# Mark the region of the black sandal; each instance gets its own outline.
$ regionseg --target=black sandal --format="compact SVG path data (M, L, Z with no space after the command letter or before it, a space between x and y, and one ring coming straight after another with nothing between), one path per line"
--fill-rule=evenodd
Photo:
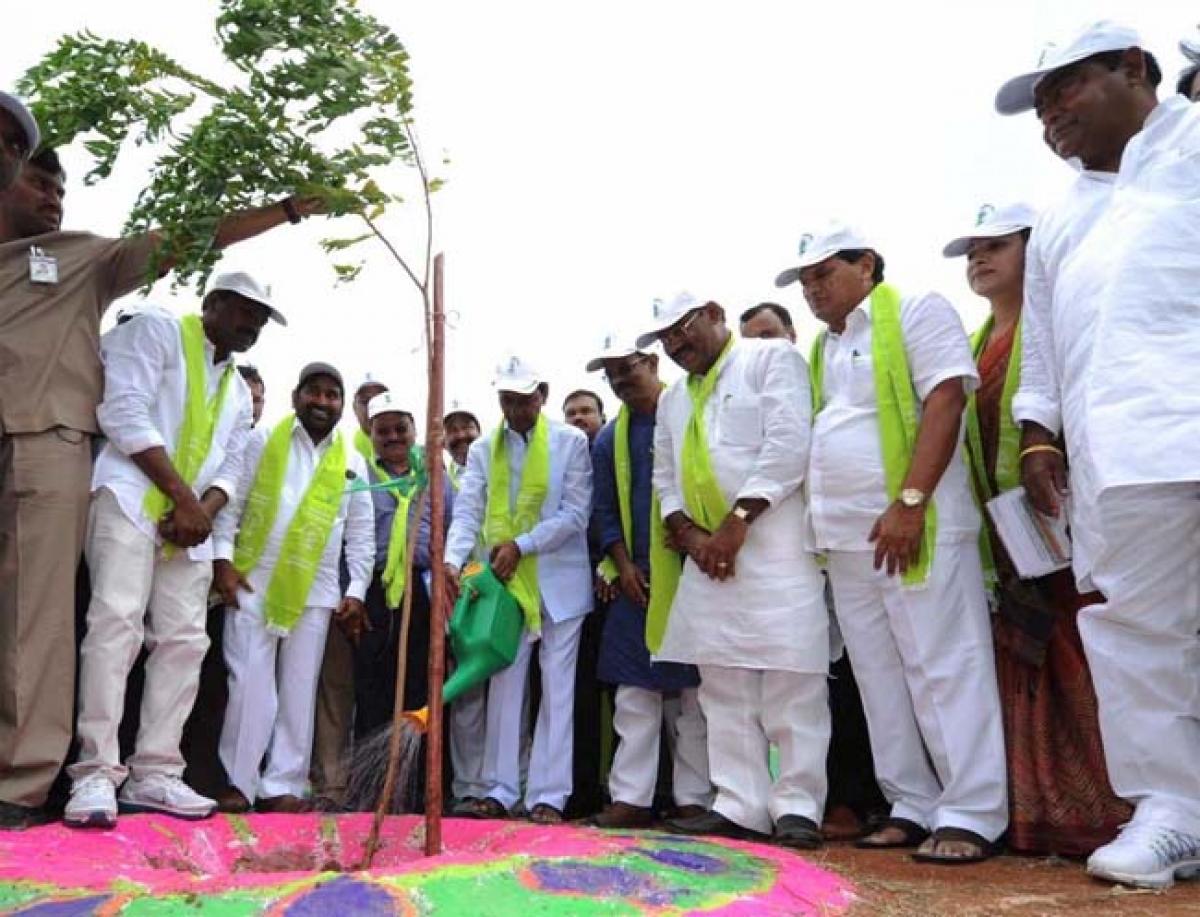
M917 847L931 835L927 829L914 821L899 817L889 817L865 836L855 842L855 848L876 850L910 848ZM897 841L884 841L872 840L876 835L889 829L896 829L902 832L903 838Z
M913 861L943 865L965 865L985 861L996 854L997 846L980 835L970 830L952 827L943 827L934 831L930 838L935 848L941 842L957 842L971 844L977 848L977 853L964 855L952 855L940 854L933 851L927 852L918 851L911 854Z
M493 819L500 820L509 818L510 814L503 804L490 796L476 801L470 807L471 817L478 819Z

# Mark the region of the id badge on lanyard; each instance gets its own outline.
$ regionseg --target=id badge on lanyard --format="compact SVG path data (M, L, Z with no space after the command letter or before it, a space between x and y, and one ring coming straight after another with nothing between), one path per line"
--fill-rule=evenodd
M37 246L30 246L29 259L30 282L37 284L55 284L59 283L58 262L53 255L47 255L43 249Z

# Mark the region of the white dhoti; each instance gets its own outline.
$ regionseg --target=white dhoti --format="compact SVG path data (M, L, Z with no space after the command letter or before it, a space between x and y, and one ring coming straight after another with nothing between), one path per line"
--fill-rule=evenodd
M1096 511L1100 526L1091 565L1092 581L1107 601L1083 609L1077 621L1097 694L1100 727L1111 782L1116 793L1136 805L1136 820L1157 823L1194 835L1200 835L1200 631L1200 483L1174 483L1111 488L1102 494Z
M619 740L609 774L609 788L612 801L645 808L652 805L659 769L660 740L665 722L670 738L674 801L679 806L697 805L708 808L712 800L712 787L709 779L707 753L707 731L696 688L682 689L677 704L668 704L662 692L621 684L616 690L613 726Z
M307 606L287 636L281 638L266 630L261 594L238 591L239 608L225 611L224 654L229 673L229 695L218 752L232 784L249 800L287 795L303 796L307 785L314 735L316 695L332 608ZM264 754L268 761L260 776Z
M925 586L902 589L899 577L873 569L873 551L830 551L827 564L838 618L863 700L878 782L892 806L891 814L930 828L957 827L975 832L990 840L998 839L1008 824L1005 750L988 609L977 545L973 540L938 544Z
M131 523L108 488L93 494L87 529L86 553L92 580L92 597L87 616L87 632L80 652L78 733L81 757L68 771L76 781L98 771L119 785L128 773L120 761L118 733L123 714L127 678L144 641L149 654L135 754L128 760L129 769L140 778L156 772L179 777L185 768L179 746L183 728L195 701L201 663L209 644L205 628L207 596L213 574L210 561L191 561L184 550L175 552L170 559L163 559L152 539Z
M528 669L535 642L540 642L539 659L542 682L542 698L534 730L524 798L529 811L542 802L562 811L572 790L573 732L575 672L583 616L556 623L543 611L541 635L538 639L525 632L515 661L490 679L488 691L486 739L482 779L486 789L483 795L495 799L510 810L520 798L522 722L528 688Z

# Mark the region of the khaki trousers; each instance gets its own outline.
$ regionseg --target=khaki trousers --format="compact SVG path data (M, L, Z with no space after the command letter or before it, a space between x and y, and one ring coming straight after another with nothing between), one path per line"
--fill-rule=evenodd
M130 522L109 490L101 489L93 496L88 523L86 551L92 584L92 598L87 615L87 629L80 655L78 734L80 745L79 760L67 770L74 781L98 772L120 785L130 770L139 779L152 774L183 775L184 763L180 749L182 730L195 701L202 661L209 644L205 626L208 594L213 574L211 561L192 561L182 549L165 560L152 539ZM144 641L148 654L136 749L125 768L120 759L118 732L123 715L127 679Z
M312 753L312 782L314 794L338 801L344 796L347 779L345 758L348 751L355 707L354 650L350 641L338 626L329 626L326 639L316 700L315 731Z
M68 751L71 738L75 677L74 627L75 578L86 520L91 469L91 436L85 433L61 427L40 433L0 435L0 801L30 806L42 805Z

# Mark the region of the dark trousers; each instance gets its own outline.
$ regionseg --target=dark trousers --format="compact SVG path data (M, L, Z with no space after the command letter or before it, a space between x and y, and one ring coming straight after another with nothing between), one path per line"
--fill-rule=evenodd
M577 663L574 702L573 791L568 801L567 810L571 818L585 817L600 810L604 804L606 791L602 777L605 768L604 749L613 747L612 737L605 744L602 733L606 727L611 731L611 717L604 717L603 705L612 701L605 697L606 687L596 679L600 648L607 608L606 604L597 602L595 610L583 619Z
M229 786L228 777L220 760L218 750L228 696L228 674L223 654L224 605L209 605L206 621L206 628L210 641L210 646L202 662L197 697L191 714L185 724L181 741L181 752L186 763L184 779L194 789L203 795L212 797L226 791Z
M861 699L848 654L843 653L842 657L830 666L829 699L831 711L831 737L827 760L828 789L826 811L841 805L851 808L864 821L874 814L887 812L888 804L876 781L866 721Z

